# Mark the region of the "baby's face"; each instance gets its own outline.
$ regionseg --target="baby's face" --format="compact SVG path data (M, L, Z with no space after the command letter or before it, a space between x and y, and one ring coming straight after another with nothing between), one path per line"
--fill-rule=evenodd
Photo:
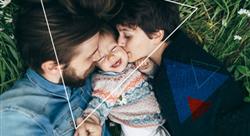
M99 41L99 45L98 50L101 56L101 59L97 62L97 66L104 71L121 72L125 69L128 63L128 56L124 49L118 45L116 41L112 35L110 34L104 34L106 35L100 36Z

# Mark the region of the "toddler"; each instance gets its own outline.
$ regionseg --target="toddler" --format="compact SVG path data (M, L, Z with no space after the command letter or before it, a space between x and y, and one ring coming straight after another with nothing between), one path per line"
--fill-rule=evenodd
M100 32L99 46L98 51L102 57L97 63L97 67L100 69L92 76L93 97L84 113L85 117L89 115L97 106L101 104L101 105L94 113L90 118L94 119L102 125L108 117L112 121L117 123L121 125L122 131L122 136L165 136L166 134L160 126L164 123L164 121L161 116L159 106L153 93L152 88L147 79L152 77L154 72L157 65L150 60L149 59L132 74L131 74L135 69L144 59L142 59L133 64L128 63L128 55L122 47L118 46L115 34L111 27L105 25ZM117 87L120 85L119 89Z

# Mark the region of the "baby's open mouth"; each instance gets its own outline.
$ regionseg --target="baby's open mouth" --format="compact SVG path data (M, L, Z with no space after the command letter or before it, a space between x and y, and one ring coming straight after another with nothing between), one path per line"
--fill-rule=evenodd
M122 61L120 58L119 60L114 63L111 67L114 68L116 68L120 66Z

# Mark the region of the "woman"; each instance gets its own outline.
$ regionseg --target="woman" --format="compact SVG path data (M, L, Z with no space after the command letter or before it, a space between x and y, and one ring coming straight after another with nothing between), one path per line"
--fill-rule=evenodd
M129 62L135 62L146 56L148 56L159 65L159 69L155 76L156 77L153 81L155 93L160 106L162 115L166 120L164 127L169 131L171 135L177 136L190 135L195 136L204 135L208 136L221 135L236 135L243 132L245 135L249 135L247 131L242 131L243 128L248 128L250 108L248 104L243 103L243 92L238 85L220 62L204 51L201 47L197 45L181 31L176 32L169 40L165 41L166 37L179 25L179 15L177 5L161 0L125 0L121 11L111 22L115 24L120 35L118 40L120 45L129 53ZM240 123L241 119L245 121ZM156 47L156 51L152 53Z

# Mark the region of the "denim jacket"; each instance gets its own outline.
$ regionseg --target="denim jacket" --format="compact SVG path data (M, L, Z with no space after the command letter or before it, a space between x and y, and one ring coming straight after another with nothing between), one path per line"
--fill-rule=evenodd
M63 85L54 84L45 79L33 70L28 69L26 73L23 78L16 82L12 88L4 93L0 97L0 136L42 136L44 135L49 136L72 136L74 133L74 124L72 120L67 99ZM75 119L83 114L83 109L85 109L87 105L91 98L91 93L92 93L90 80L88 79L83 87L77 88L72 88L66 87L73 113ZM104 125L102 131L104 136L109 136L109 134Z

